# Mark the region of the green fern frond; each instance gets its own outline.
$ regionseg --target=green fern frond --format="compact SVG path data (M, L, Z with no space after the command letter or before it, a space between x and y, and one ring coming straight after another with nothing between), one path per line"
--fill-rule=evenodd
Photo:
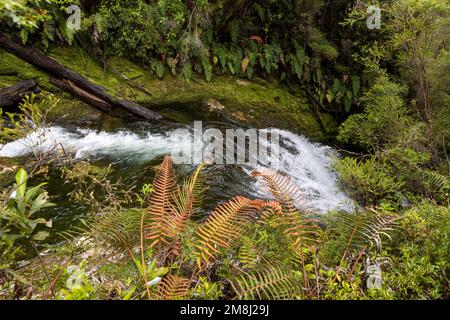
M269 265L265 265L252 272L244 272L235 278L231 283L233 289L236 294L237 299L242 300L280 300L293 299L301 294L302 292L301 282L291 270L286 267L276 265L276 264Z
M450 190L450 178L435 171L427 170L423 172L424 179L424 183L427 189L427 192L433 196L438 198L440 197L444 198L448 198Z
M245 237L241 241L242 243L238 251L237 257L241 265L246 269L254 267L258 262L260 257L259 255L257 246L254 243L251 238Z
M345 233L346 234L348 250L360 250L364 247L370 248L374 247L378 250L381 250L383 242L387 239L391 240L391 234L396 230L397 222L397 218L391 215L377 212L376 210L370 210L363 213L356 213L341 212L337 217L336 225L340 225Z
M202 197L204 191L203 184L204 179L201 171L205 164L201 164L196 170L192 176L186 178L182 186L176 190L172 196L171 210L173 227L176 231L176 234L173 243L172 253L178 256L181 252L181 237L188 222L192 214L193 208L199 203L198 199Z

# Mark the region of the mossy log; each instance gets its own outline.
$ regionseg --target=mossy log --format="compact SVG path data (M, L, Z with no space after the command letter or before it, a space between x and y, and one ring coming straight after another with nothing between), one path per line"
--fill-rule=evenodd
M35 80L25 80L19 82L13 86L0 89L0 107L5 108L13 107L17 105L28 95L32 93L36 94L42 92Z
M102 111L116 116L120 114L117 109L121 109L132 115L152 121L156 121L163 120L163 116L133 102L118 99L108 94L104 88L91 82L87 79L74 71L65 67L53 59L45 55L37 49L25 46L0 33L0 47L29 63L43 70L52 76L51 82L61 89L70 93L74 96L98 109Z

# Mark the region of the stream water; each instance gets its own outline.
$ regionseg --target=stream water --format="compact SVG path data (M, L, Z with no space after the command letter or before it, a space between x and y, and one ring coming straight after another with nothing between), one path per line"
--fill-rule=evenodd
M125 184L140 186L153 180L154 167L160 163L165 155L170 155L173 150L179 148L180 138L174 127L156 126L144 123L134 123L108 132L82 128L54 126L39 130L22 139L4 145L0 151L0 157L18 157L26 159L35 147L44 152L59 142L66 152L72 154L75 159L88 159L94 164L102 166L112 165L114 177L120 177ZM313 143L304 137L287 131L275 129L279 135L281 144L279 170L292 177L303 190L310 209L320 214L334 209L347 210L351 208L351 202L347 196L339 190L337 178L331 167L333 157L338 156L337 152L330 147ZM205 213L212 209L220 202L239 194L251 197L261 197L265 195L260 183L250 176L251 170L260 169L260 166L242 165L211 165L206 168L208 189L206 194ZM68 200L66 195L70 190L70 186L64 184L60 176L52 175L47 188L57 206L50 209L46 215L53 219L55 227L62 230L74 224L87 212L87 208ZM180 178L192 172L194 167L190 165L177 165L175 168ZM230 124L215 122L205 123L205 128L212 127L221 129L230 128Z

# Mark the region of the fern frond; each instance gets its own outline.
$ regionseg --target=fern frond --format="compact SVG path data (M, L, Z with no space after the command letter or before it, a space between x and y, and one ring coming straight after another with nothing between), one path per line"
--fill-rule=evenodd
M70 241L82 237L94 241L95 244L103 248L107 248L114 251L118 250L121 251L125 250L130 251L139 241L139 234L135 231L140 229L139 228L141 216L141 211L137 209L130 209L126 210L114 210L110 212L104 212L99 215L85 219L82 219L80 225L73 226L68 230L59 233L63 238Z
M242 244L239 249L237 257L241 265L245 268L251 268L255 266L258 262L260 257L258 253L258 249L257 247L254 243L251 238L245 237L242 240Z
M187 223L192 215L192 211L198 202L196 200L202 196L204 190L202 186L202 178L201 171L205 164L201 164L195 171L193 175L185 179L183 185L172 195L173 201L171 205L173 217L173 227L176 231L176 235L173 244L172 253L178 256L181 252L181 236L183 233Z
M450 178L435 171L429 170L423 171L424 179L424 183L428 190L426 191L434 197L448 198L450 190Z
M280 174L269 170L262 171L256 171L252 172L252 176L257 178L260 177L263 179L269 190L275 198L281 205L284 209L291 210L299 209L303 208L306 204L303 194L302 190L294 183L293 183L289 177Z
M278 202L271 202L271 206L263 213L266 217L270 216L275 217L277 224L283 228L286 236L292 240L294 248L300 248L302 245L317 241L318 235L320 230L313 219L309 218L308 212L298 209L306 205L300 188L290 180L290 178L271 171L256 171L251 174L255 177L262 177L264 181L267 185L270 191Z
M363 224L360 232L371 248L375 246L378 250L382 250L382 244L383 236L391 240L391 235L389 234L395 230L396 222L397 218L393 216L385 214L381 214L374 210L371 210L371 213L368 213L366 223Z
M286 267L275 265L266 265L252 272L245 272L234 279L231 283L233 289L236 294L238 300L279 300L292 299L301 294L302 290L301 283L292 271Z
M216 259L217 255L221 254L224 249L230 248L231 244L245 233L250 222L255 221L258 217L259 211L265 206L265 202L261 200L251 200L242 196L238 196L223 204L218 206L212 214L208 218L205 223L198 228L196 233L197 239L196 248L197 262L200 268Z
M159 299L164 300L178 300L186 298L187 293L188 294L190 286L190 281L188 278L178 277L180 276L169 275L162 280L158 287L157 296L158 294Z
M375 247L379 250L381 250L384 238L391 239L391 233L394 231L397 224L397 218L388 214L380 213L374 210L370 210L363 213L353 214L355 213L342 212L338 214L336 223L342 226L347 238L348 250L360 250L364 247Z
M189 189L193 196L193 208L200 208L203 203L203 196L206 190L205 185L205 180L206 176L202 171L205 165L206 164L202 163L191 176L185 179L184 185Z
M171 201L173 193L176 189L176 177L173 168L173 163L170 157L166 156L153 181L153 191L149 197L148 200L149 207L145 217L144 233L145 232L144 238L151 241L149 246L154 247L160 244L170 245L169 239L176 237L176 230L174 220L173 208L171 204Z

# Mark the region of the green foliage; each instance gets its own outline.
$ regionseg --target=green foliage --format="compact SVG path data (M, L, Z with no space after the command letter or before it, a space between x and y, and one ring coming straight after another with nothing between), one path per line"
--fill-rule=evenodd
M85 273L86 261L83 261L79 266L75 265L70 266L65 269L64 276L66 278L64 287L60 289L57 295L56 299L71 300L87 300L91 298L95 290Z
M411 123L411 119L408 116L404 101L402 97L404 93L405 89L382 75L371 88L360 100L365 107L363 113L350 116L341 126L338 137L339 142L352 143L370 150L376 150L392 142L399 134L407 129Z
M351 196L364 206L370 206L378 204L383 199L392 199L396 193L400 191L404 183L397 180L395 174L389 166L373 158L359 162L355 159L349 157L335 161L335 167L340 175L344 187Z
M68 16L65 9L71 5L80 5L79 0L23 0L19 1L9 0L0 4L0 25L4 26L17 33L24 44L32 42L38 38L46 50L50 43L59 40L67 43L71 45L73 41L75 31L68 28L66 21Z
M292 299L301 296L302 291L301 286L301 282L298 276L290 270L285 267L278 266L274 264L272 265L269 264L261 266L250 273L244 272L234 280L232 284L233 288L236 293L238 299L243 300L277 300Z
M450 226L448 222L450 217L450 211L448 207L437 206L431 202L424 201L405 212L403 217L400 221L402 230L402 236L398 237L395 244L386 249L385 256L392 260L384 278L385 286L394 291L397 299L448 299L450 293L448 279L450 255L448 244L450 233Z
M43 126L45 124L46 114L54 108L59 103L59 99L52 94L37 98L36 94L28 95L19 106L19 112L7 112L3 113L3 110L0 105L0 142L2 143L22 138L37 127Z
M16 173L16 180L15 191L11 194L6 206L1 210L1 223L0 236L15 239L24 238L30 238L35 241L43 241L48 237L49 233L44 230L36 231L39 224L51 228L51 221L48 221L43 218L35 218L36 213L46 208L55 205L48 201L48 194L41 189L44 183L32 188L27 188L28 173L22 168Z
M423 172L424 181L423 184L426 188L426 192L433 198L443 203L447 202L447 204L449 200L450 184L450 180L449 176L443 175L435 171L428 170Z
M218 283L210 282L206 276L200 276L197 284L190 294L192 299L207 300L217 300L223 297L223 286Z

